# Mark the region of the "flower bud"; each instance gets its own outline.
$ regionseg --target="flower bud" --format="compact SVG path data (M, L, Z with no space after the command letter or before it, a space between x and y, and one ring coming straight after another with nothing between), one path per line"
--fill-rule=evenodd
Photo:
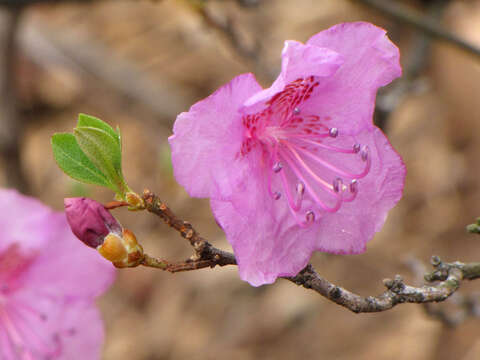
M83 242L88 246L97 249L102 256L113 263L117 267L131 267L139 265L144 258L143 249L138 243L134 234L129 229L123 229L118 222L103 205L91 199L85 198L68 198L64 200L66 216L73 233Z
M118 222L103 205L98 202L88 198L65 198L64 202L67 220L74 234L83 242L88 246L95 248L103 244L105 238L109 233L113 233L118 236L122 236L122 227Z

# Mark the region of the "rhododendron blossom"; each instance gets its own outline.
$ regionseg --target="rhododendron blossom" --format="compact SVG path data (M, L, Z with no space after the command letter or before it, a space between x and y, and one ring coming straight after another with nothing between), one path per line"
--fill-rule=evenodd
M365 251L367 241L382 227L388 212L400 199L404 184L405 168L401 159L382 132L372 122L376 92L401 74L398 50L385 35L385 31L371 24L358 22L341 24L315 35L304 44L294 41L286 41L282 54L282 72L269 89L262 89L251 74L240 75L208 97L178 116L170 140L175 177L193 197L210 197L213 213L235 251L241 278L256 286L274 281L278 276L294 276L307 264L313 250L341 254L353 254Z
M73 235L63 213L53 211L36 200L22 195L13 190L0 190L0 208L2 213L0 220L0 360L14 360L59 359L68 360L99 359L104 336L103 325L98 311L93 300L109 287L114 277L114 268L100 256L83 245Z

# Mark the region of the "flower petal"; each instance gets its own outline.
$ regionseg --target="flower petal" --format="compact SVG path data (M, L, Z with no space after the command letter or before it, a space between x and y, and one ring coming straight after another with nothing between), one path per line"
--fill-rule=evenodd
M104 339L104 328L100 313L95 305L90 302L78 302L70 305L67 311L63 315L61 324L64 335L62 339L62 353L58 360L79 360L88 359L94 360L101 359L101 350Z
M250 175L242 184L243 188L231 198L231 201L221 201L211 200L211 207L217 221L225 232L227 239L232 246L238 263L240 277L254 286L273 283L278 276L292 276L298 273L307 263L314 248L313 236L305 236L315 230L308 228L299 228L286 203L282 203L273 199L268 189L268 184L265 180L271 169L258 160L261 155L260 151L250 153L249 157Z
M9 359L8 355L12 348L19 347L25 352L25 358L39 359L50 358L70 360L91 359L99 359L104 337L103 324L99 313L93 301L80 299L59 298L30 288L25 288L10 297L5 305L3 314L0 318L0 331L3 325L9 345L0 349L0 356L5 356ZM19 358L15 355L11 360Z
M310 76L325 77L332 76L344 62L342 55L335 51L327 48L310 45L295 41L286 41L282 53L282 69L280 75L270 87L254 95L245 102L244 107L248 108L247 112L251 113L259 110L257 106L264 106L265 101L284 89L285 85L299 78L305 78Z
M48 245L42 253L31 266L28 272L24 276L29 285L45 292L56 295L67 294L71 297L79 296L85 299L92 299L104 292L113 282L115 275L115 269L112 264L101 257L97 252L93 251L74 237L63 213L56 213L51 218L48 225L51 233Z
M286 84L300 78L311 76L326 77L334 74L344 62L342 55L330 49L301 43L296 41L286 41L282 54L282 70L280 75Z
M340 24L313 36L306 44L332 49L342 55L345 62L335 74L317 88L308 105L309 112L332 118L331 126L335 126L342 132L351 134L357 132L364 127L371 127L376 93L378 88L387 84L401 75L401 68L399 62L399 49L386 37L386 31L371 24L362 22Z
M238 76L222 87L210 96L192 106L188 112L181 113L177 118L174 126L173 135L169 138L172 154L172 162L176 179L187 191L191 196L221 199L228 198L234 192L239 179L243 178L248 172L236 158L241 148L243 137L243 127L238 109L245 100L262 89L252 74L244 74Z
M267 203L275 201L269 197L257 202L255 207L251 208L251 214L247 215L241 209L238 202L231 202L211 200L211 207L217 221L226 233L227 239L232 246L237 260L240 278L254 286L258 286L273 283L279 276L293 276L306 266L315 247L315 232L319 227L299 228L286 208L274 208Z
M7 189L0 189L0 208L3 210L0 219L0 230L2 239L0 242L0 253L4 251L12 245L18 246L21 253L27 257L42 247L48 240L50 236L50 230L47 224L53 211L34 198L27 197L22 195L15 190ZM28 210L28 216L25 215Z
M358 135L357 140L362 143L369 146L372 163L369 174L359 181L358 194L355 200L349 203L343 203L341 209L337 212L323 217L320 221L320 227L317 235L319 240L315 250L339 254L352 254L364 252L366 248L366 244L382 227L386 219L389 210L395 206L402 196L406 171L405 166L401 158L391 145L386 137L377 127Z

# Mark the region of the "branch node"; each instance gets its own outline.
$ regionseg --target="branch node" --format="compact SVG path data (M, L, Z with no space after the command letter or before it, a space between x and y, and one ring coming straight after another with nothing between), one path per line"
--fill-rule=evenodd
M392 279L388 278L387 278L383 280L383 282L384 286L388 289L391 289L394 285L394 281Z
M432 266L437 267L439 267L442 263L441 259L439 258L440 257L435 255L431 257L430 261Z

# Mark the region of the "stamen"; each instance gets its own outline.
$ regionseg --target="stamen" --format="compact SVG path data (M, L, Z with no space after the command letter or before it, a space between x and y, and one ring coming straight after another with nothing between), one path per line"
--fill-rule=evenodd
M311 152L303 148L295 146L297 150L301 152L307 156L321 165L343 176L350 178L361 178L365 177L368 173L370 169L370 159L367 154L364 161L368 160L366 166L362 172L357 174L346 171L341 169ZM362 159L363 161L363 156Z
M277 191L278 192L274 192L273 196L274 200L279 200L281 197L281 193Z
M340 207L342 202L342 198L338 194L333 191L333 187L324 180L317 176L303 161L298 155L295 150L290 147L290 151L294 154L296 158L311 177L322 185L327 192L335 196L336 202L334 206L332 207L327 206L318 196L313 190L313 189L305 179L293 162L288 158L289 154L284 151L280 151L284 154L283 157L290 167L294 173L305 185L306 190L315 201L324 211L331 212L336 212ZM285 145L289 146L288 144Z
M315 220L315 213L312 211L310 210L306 212L305 216L307 223L313 223Z
M299 210L301 207L305 191L305 186L303 182L299 182L296 186L296 195L297 193L296 200L296 206Z
M288 138L298 138L302 140L305 139L310 139L323 138L330 137L330 134L328 133L318 133L310 134L298 133L296 134L288 134Z
M297 107L296 106L293 110L293 114L296 115L298 115L300 113L300 109Z
M295 149L292 145L286 142L283 142L287 147L293 155L294 157L307 172L312 177L321 184L324 188L328 190L332 190L332 186L323 179L316 175L308 166L303 160ZM289 161L289 165L293 168L291 163ZM305 181L304 180L304 184L308 186ZM301 151L303 149L297 148Z
M358 182L355 178L354 180L352 180L348 187L350 195L351 196L346 197L344 194L343 201L345 202L349 202L353 201L356 197L358 193Z
M359 192L358 191L358 181L355 179L351 181L349 188L350 192L355 193Z
M300 183L297 183L296 188L297 193L299 196L303 196L303 195L305 191L305 186L302 182L298 182Z
M329 145L323 143L310 140L308 140L306 136L300 137L299 135L299 140L300 140L315 146L316 147L325 149L341 153L352 154L356 153L354 149L348 149L340 148Z
M283 165L279 162L277 162L273 165L272 170L276 173L277 173L281 171L283 167Z
M281 172L280 176L282 181L283 186L287 198L287 202L289 206L289 209L295 220L297 224L301 227L306 227L304 220L300 218L297 212L300 209L301 201L295 203L292 196L288 182L286 177L285 172Z
M280 175L282 182L283 188L286 195L288 204L290 209L296 217L295 213L300 209L299 205L294 199L290 190L290 186L289 185L284 171Z
M369 157L369 148L368 146L364 146L361 151L360 154L361 157L363 161L367 161Z
M340 193L338 192L343 191L343 180L341 178L337 177L333 182L333 189L336 193Z
M360 151L361 147L361 145L357 143L353 145L353 151L354 153L358 153Z
M333 138L336 138L338 135L338 129L333 127L334 128L330 128L329 131L329 136Z

